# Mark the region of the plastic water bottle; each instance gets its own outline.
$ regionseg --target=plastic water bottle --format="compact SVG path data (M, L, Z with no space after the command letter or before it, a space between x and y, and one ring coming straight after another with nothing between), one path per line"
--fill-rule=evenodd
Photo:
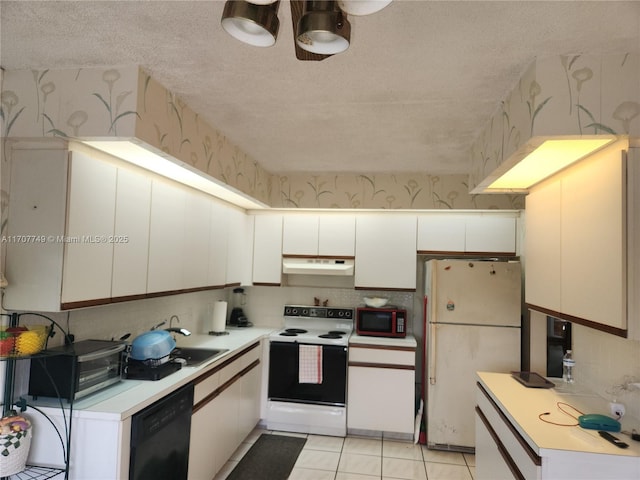
M572 356L572 350L568 350L563 357L563 380L568 383L574 383L573 369L575 365L575 361Z

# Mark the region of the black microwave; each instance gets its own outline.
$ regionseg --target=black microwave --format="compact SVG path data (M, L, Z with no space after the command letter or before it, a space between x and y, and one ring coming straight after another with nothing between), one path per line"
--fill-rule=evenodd
M385 308L359 307L356 313L356 331L358 335L388 337L399 337L401 338L406 336L406 324L407 314L406 310L389 307Z
M36 398L40 396L66 399L71 400L78 399L114 384L120 381L123 377L125 342L98 340L85 340L68 345L47 349L42 355L31 360L28 394Z

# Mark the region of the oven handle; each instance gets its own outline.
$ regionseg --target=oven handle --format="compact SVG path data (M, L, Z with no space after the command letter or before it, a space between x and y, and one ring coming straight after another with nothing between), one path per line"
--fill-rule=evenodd
M113 372L116 366L112 365L113 366L106 366L95 370L85 374L80 373L79 378L79 383L87 382L92 381L101 377L107 376L108 377L110 372Z
M94 360L105 357L110 355L124 350L126 346L125 344L118 344L113 346L83 355L77 357L77 361L80 363Z

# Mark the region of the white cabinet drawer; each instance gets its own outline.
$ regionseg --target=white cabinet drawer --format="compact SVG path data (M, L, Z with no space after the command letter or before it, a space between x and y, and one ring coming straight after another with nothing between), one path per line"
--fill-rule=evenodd
M260 347L260 342L252 345L210 370L204 373L195 380L194 393L194 405L196 405L224 385L254 362L260 359L261 348Z
M507 457L511 459L515 468L519 471L523 478L528 479L537 479L541 478L541 469L542 459L532 448L498 408L488 394L484 390L482 386L478 385L476 398L477 404L477 416L486 419L485 425L495 433ZM520 478L517 474L515 478Z
M194 397L193 404L195 405L202 401L205 397L209 395L213 392L219 387L220 383L220 371L213 371L211 374L207 373L197 379L194 388Z
M386 365L415 366L415 349L404 349L378 346L372 347L355 345L351 344L349 348L349 362L369 363L379 365Z
M260 359L260 353L261 349L259 348L260 344L258 343L249 347L232 359L230 359L230 362L224 366L220 372L220 386L227 382L255 361Z

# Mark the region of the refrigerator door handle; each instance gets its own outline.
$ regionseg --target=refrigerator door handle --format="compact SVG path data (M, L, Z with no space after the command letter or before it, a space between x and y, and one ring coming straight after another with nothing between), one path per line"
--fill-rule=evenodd
M436 385L436 340L437 324L430 323L429 346L429 355L430 359L429 364L429 381L431 385Z

